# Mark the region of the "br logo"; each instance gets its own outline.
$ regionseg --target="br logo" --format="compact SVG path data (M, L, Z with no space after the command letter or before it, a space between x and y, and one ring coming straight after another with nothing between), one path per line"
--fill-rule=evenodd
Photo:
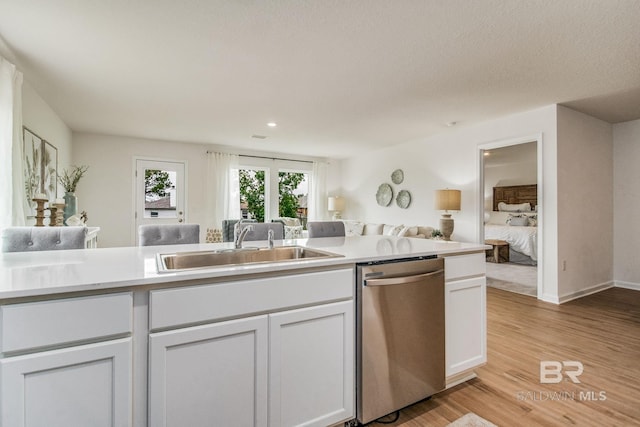
M584 368L582 363L578 361L540 361L540 383L547 384L560 383L563 378L563 373L567 377L574 383L580 383L578 378L583 372Z

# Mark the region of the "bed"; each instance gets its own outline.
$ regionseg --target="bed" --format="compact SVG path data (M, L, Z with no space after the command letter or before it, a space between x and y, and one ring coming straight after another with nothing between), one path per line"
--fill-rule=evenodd
M509 243L509 262L531 265L537 265L537 185L524 185L522 186L494 187L493 211L488 213L485 217L485 239L503 240Z

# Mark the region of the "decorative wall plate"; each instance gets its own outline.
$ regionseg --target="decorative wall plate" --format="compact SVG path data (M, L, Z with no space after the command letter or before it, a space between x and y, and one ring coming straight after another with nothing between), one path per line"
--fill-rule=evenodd
M376 194L376 198L378 205L383 206L388 206L391 202L393 198L393 190L389 184L384 183L379 186Z
M402 170L400 169L396 169L391 175L392 182L395 184L400 184L403 182L404 178L404 174Z
M401 190L398 194L397 193L396 202L399 207L403 209L407 209L409 206L411 202L411 194L406 190Z

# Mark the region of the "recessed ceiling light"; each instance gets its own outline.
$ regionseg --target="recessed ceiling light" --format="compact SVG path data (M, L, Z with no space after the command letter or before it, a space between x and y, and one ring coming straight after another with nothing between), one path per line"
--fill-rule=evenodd
M271 122L267 123L268 128L269 127L273 127L272 128L277 126L277 123L273 122Z
M456 125L458 123L454 121L450 121L452 122L447 122L446 125L448 127L452 127Z
M484 151L484 156L490 156L490 152L488 151Z
M253 136L252 134L252 138L257 139L266 139L267 137L268 136L254 134Z

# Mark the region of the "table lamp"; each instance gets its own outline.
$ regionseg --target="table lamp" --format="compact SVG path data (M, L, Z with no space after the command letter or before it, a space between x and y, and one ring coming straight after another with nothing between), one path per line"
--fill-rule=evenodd
M445 190L436 190L435 195L435 209L438 210L445 211L440 220L440 229L444 240L449 241L454 228L454 221L451 217L450 210L459 211L461 204L461 190L443 189Z

